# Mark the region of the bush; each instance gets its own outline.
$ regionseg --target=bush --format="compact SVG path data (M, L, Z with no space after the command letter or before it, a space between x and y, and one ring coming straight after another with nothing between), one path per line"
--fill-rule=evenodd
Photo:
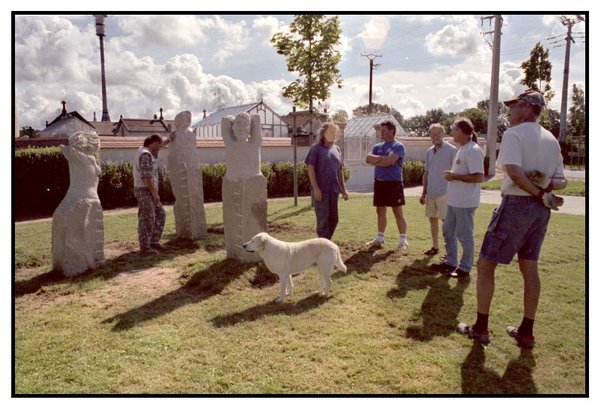
M63 199L69 187L69 177L68 162L58 147L49 148L29 148L15 151L13 179L15 207L15 217L38 217L50 215Z
M420 161L408 161L403 163L403 183L405 187L418 186L422 184L422 180L424 172L424 163Z
M206 202L217 202L222 200L222 179L226 172L226 168L225 163L219 163L212 165L202 165L204 200Z
M15 151L15 207L15 218L20 219L31 217L49 217L63 199L69 187L69 177L68 162L57 147L50 148L31 148ZM133 191L133 167L130 162L100 162L101 172L98 188L98 193L103 209L112 209L122 207L132 207L137 205ZM267 180L268 198L293 196L293 162L288 162L261 164L261 171ZM201 165L205 203L222 201L222 180L226 172L225 162L212 165ZM163 203L171 203L175 201L166 170L159 170L159 194ZM298 167L298 195L303 196L310 194L310 185L306 164L299 162ZM347 181L350 174L349 168L344 168L344 176Z
M100 163L102 171L99 182L98 193L103 209L108 209L133 206L137 205L133 190L133 168L131 163L124 162L116 163L109 161Z

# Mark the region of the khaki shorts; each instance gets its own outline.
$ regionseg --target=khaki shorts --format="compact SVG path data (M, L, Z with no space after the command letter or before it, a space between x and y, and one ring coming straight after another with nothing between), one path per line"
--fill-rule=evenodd
M435 198L427 198L425 206L425 213L426 217L431 218L435 218L444 219L446 215L447 207L447 195L445 195Z

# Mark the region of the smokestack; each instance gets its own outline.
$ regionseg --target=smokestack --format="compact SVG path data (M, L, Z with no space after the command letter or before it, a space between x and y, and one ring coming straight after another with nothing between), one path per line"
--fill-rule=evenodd
M103 107L102 116L101 121L111 122L110 121L107 104L106 83L105 67L104 48L104 43L105 29L104 20L108 15L94 15L96 22L96 34L98 35L100 44L101 70L102 95Z

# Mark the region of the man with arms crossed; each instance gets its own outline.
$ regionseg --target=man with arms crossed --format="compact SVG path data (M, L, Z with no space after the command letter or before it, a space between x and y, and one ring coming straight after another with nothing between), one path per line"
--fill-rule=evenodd
M374 178L374 189L373 204L376 208L378 233L375 239L366 244L372 248L382 248L384 243L384 235L387 224L387 207L391 207L393 212L400 235L398 249L403 250L408 249L408 243L406 238L407 224L401 208L405 203L403 187L403 161L405 154L404 145L395 140L396 126L390 121L386 121L380 124L382 138L384 142L373 145L372 152L366 156L366 163L375 165Z

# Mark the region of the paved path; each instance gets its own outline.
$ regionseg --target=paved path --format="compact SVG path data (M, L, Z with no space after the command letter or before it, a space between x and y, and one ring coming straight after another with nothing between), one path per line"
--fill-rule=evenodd
M564 204L557 213L562 213L578 215L585 215L585 197L573 196L564 196L558 195L564 198ZM481 202L488 204L499 204L501 200L500 190L481 190ZM406 196L420 196L422 191L421 185L416 187L406 188L405 193Z

